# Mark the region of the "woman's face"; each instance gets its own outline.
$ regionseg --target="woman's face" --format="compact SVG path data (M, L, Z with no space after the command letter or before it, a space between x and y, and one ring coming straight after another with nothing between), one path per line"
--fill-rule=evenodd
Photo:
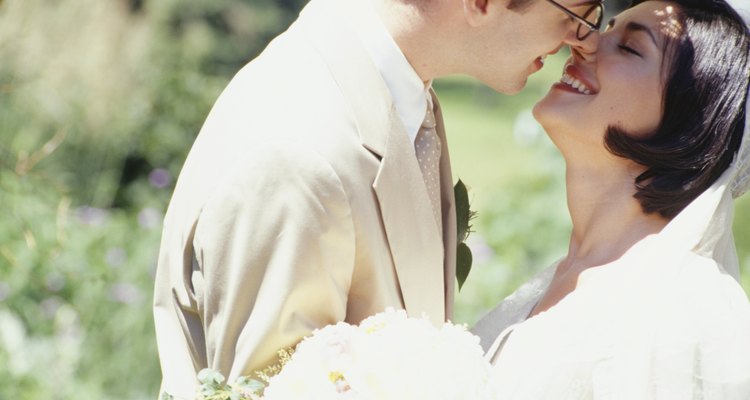
M647 1L620 14L610 21L606 30L601 34L596 52L587 54L576 48L571 49L572 55L565 66L561 80L553 85L549 92L534 108L534 116L545 128L552 139L564 153L568 143L588 143L603 150L603 138L608 127L616 126L635 136L649 134L657 128L661 119L664 82L664 50L669 35L679 35L678 9L672 3L663 1Z

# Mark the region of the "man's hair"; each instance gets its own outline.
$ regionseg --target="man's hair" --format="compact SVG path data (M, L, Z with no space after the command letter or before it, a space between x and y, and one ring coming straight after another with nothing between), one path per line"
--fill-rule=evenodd
M510 0L509 4L507 5L507 9L510 10L517 12L522 12L526 10L530 5L537 1L538 0Z
M678 15L680 25L674 37L670 37L664 51L664 71L665 81L662 118L657 129L645 139L637 139L617 127L609 127L605 137L605 145L612 154L633 160L647 169L635 179L636 195L645 213L658 213L667 218L673 218L693 200L713 184L730 165L741 143L744 127L748 87L750 40L748 29L739 15L723 0L669 0L679 6ZM635 0L633 6L649 0Z

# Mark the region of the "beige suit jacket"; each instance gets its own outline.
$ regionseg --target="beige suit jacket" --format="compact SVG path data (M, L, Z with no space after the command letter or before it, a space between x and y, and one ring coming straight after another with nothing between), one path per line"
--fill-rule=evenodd
M438 232L412 144L392 104L391 96L375 66L345 22L352 0L312 0L289 30L274 40L265 51L238 73L217 100L186 160L166 215L155 283L154 317L163 376L162 390L181 398L194 398L197 372L206 367L217 369L230 379L249 374L275 361L276 350L294 345L313 330L340 321L355 323L388 307L403 308L413 316L425 313L437 324L451 317L455 274L456 227L451 172L441 113L436 104L437 130L445 150L440 161L443 232Z

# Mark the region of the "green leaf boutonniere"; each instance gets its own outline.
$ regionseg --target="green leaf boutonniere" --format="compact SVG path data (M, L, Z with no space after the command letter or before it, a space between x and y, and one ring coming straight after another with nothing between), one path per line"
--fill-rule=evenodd
M471 232L472 225L470 225L471 220L475 218L476 212L472 211L470 207L467 188L460 178L454 187L457 223L457 242L456 265L456 276L458 283L459 291L460 291L470 272L473 260L471 251L465 242Z

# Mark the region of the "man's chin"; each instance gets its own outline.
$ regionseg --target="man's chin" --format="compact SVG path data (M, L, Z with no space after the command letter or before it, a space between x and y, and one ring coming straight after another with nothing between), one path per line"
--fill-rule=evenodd
M515 95L522 91L525 87L530 74L526 73L520 73L516 70L515 74L506 74L494 73L490 75L486 75L482 76L478 75L473 75L474 78L477 79L486 86L501 94L508 95ZM496 71L500 71L499 67Z
M527 78L524 79L511 82L512 81L506 81L492 87L496 91L503 94L508 95L514 95L520 93L525 87L527 83Z

